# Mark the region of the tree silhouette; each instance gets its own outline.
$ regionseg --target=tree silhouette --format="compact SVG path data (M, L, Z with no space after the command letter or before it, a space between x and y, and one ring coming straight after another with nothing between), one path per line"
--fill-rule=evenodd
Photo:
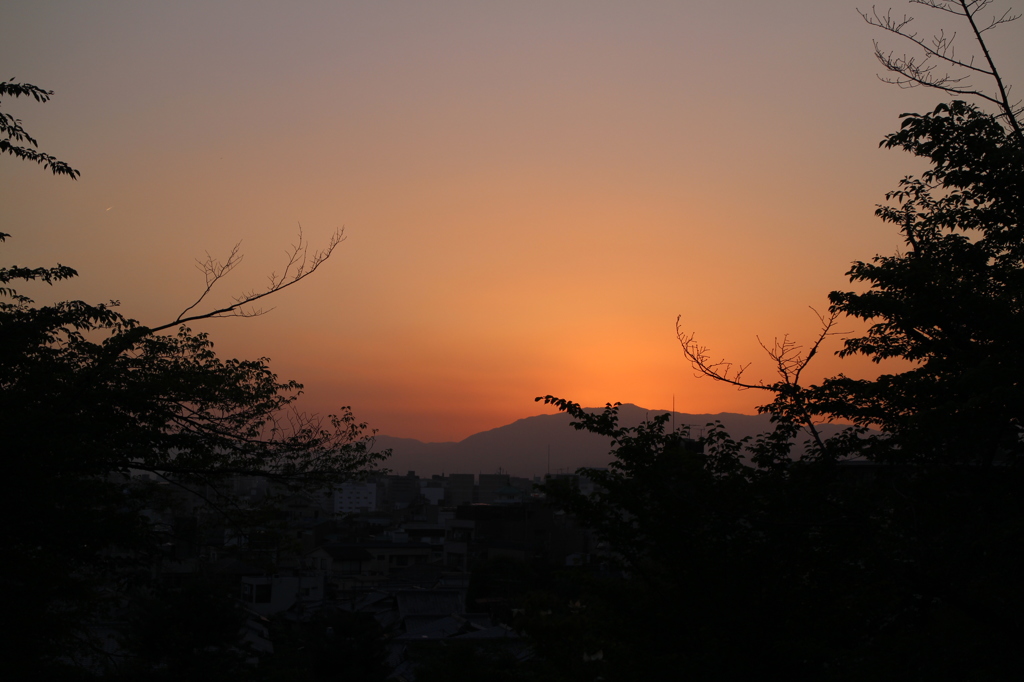
M39 307L15 287L20 282L37 280L55 285L78 274L68 266L0 268L0 433L4 433L5 518L0 545L0 571L8 591L7 616L17 627L4 641L6 667L21 671L81 671L80 662L97 669L111 653L90 627L98 616L120 607L127 594L120 589L156 556L158 537L142 512L153 500L126 481L143 471L197 496L229 521L248 510L230 493L230 477L242 475L266 478L288 492L337 482L376 466L388 453L373 453L371 433L345 407L339 416L308 415L293 409L302 384L277 379L265 358L254 360L220 359L208 335L191 331L184 323L210 318L263 314L254 304L305 279L326 262L343 237L339 230L322 250L312 252L300 233L280 274L271 274L266 289L239 294L230 305L198 310L212 289L242 258L236 247L224 263L209 257L198 263L206 278L204 292L173 321L146 326L117 312L117 303L91 304L73 299ZM2 148L22 159L40 162L55 173L77 178L79 174L58 159L8 144ZM46 101L50 93L34 86L8 82L0 92ZM1 114L7 138L37 144L11 115Z
M56 175L65 175L75 180L80 176L80 172L72 168L66 163L38 150L38 142L22 127L22 121L9 114L0 110L0 153L7 153L21 159L38 163ZM54 93L31 84L15 82L12 78L5 82L0 80L0 98L5 96L18 97L30 97L39 103L47 102ZM29 147L13 143L28 143Z
M994 118L963 102L939 105L932 113L905 115L901 131L888 136L882 143L928 159L933 167L918 177L906 177L888 197L893 203L878 207L877 215L901 230L906 250L893 256L877 256L870 262L855 262L848 274L852 282L870 285L864 292L832 292L832 310L871 322L867 335L846 340L840 356L864 355L877 362L894 357L914 362L912 369L869 381L837 376L810 390L806 397L819 412L862 425L880 425L887 438L875 440L871 455L939 462L1010 462L1021 454L1021 420L1024 416L1024 357L1019 341L1024 328L1024 147Z
M930 63L876 51L898 84L975 95L998 106L995 116L961 100L938 105L932 112L904 114L901 127L880 144L928 160L928 171L902 180L876 214L901 232L905 248L894 255L854 262L847 275L859 290L832 292L819 336L806 352L787 338L763 345L779 373L777 382L748 382L741 366L718 360L679 325L679 342L697 374L744 389L763 390L772 400L758 409L771 415L775 429L755 439L735 442L716 424L696 448L680 433L666 431L668 414L632 429L619 426L615 405L595 415L552 395L542 399L577 418L573 426L613 437L613 460L605 471L586 471L602 488L589 499L566 487L546 486L547 492L587 523L608 543L623 574L591 593L592 606L611 610L612 618L589 622L591 640L619 643L606 657L607 679L644 680L682 671L694 679L923 680L1006 679L1019 668L1021 543L1024 446L1024 227L1024 146L1018 116L983 39L985 31L1016 18L1008 12L979 29L975 15L990 2L917 2L966 19L990 66L973 70L994 79L999 96L935 72ZM905 360L911 368L867 381L840 375L813 386L802 381L808 363L845 315L869 322L867 333L844 340L840 355ZM954 59L950 38L924 44L900 22L875 14L866 20L913 41L933 58L971 71L972 62ZM814 425L827 420L847 420L853 426L832 439L822 440ZM811 437L805 452L795 452L792 443L803 428Z
M786 336L772 347L762 344L778 370L777 382L752 384L743 380L744 367L711 360L709 351L677 323L677 336L696 373L743 388L769 391L774 399L760 408L790 430L799 425L810 435L812 455L836 458L858 454L877 459L896 457L905 463L918 458L947 462L1012 460L1020 451L1024 366L1016 340L1022 331L1021 302L1024 297L1024 254L1021 221L1024 210L1024 137L1020 125L1021 104L1010 99L1011 86L1003 80L985 38L988 31L1020 18L1009 10L982 22L980 15L993 0L910 0L915 4L949 14L964 27L983 56L981 61L954 51L955 30L941 31L929 41L910 29L913 17L861 12L867 22L913 43L924 56L897 56L875 44L876 57L892 75L882 79L904 87L928 87L949 94L974 96L997 107L994 116L960 100L938 105L931 113L903 115L901 129L882 140L881 146L903 150L928 161L931 168L918 176L904 178L875 213L901 230L905 251L854 263L848 274L852 283L869 285L866 292L831 292L829 314L821 317L821 332L806 354ZM846 339L839 356L864 355L877 362L898 357L913 364L913 369L867 381L840 375L813 387L800 383L801 375L825 338L835 334L836 321L849 315L872 324L866 336ZM858 429L826 444L814 424L837 419L855 424ZM883 435L857 439L869 426L883 429ZM988 79L987 87L970 79Z
M1004 82L985 37L986 32L1021 18L1010 9L985 19L979 15L992 4L993 0L908 0L912 3L960 18L948 33L944 29L927 40L911 28L914 17L906 15L899 18L893 17L891 9L883 15L873 8L870 14L862 11L861 15L867 23L897 36L914 45L918 54L898 54L884 49L879 42L875 42L875 55L880 64L892 75L880 76L882 81L904 88L924 87L933 88L955 97L970 96L978 98L996 107L999 116L1012 130L1019 144L1024 144L1024 135L1019 118L1024 109L1021 99L1011 99L1011 86ZM979 54L957 54L955 47L958 27L964 29L972 39ZM978 79L990 81L989 85L977 84Z

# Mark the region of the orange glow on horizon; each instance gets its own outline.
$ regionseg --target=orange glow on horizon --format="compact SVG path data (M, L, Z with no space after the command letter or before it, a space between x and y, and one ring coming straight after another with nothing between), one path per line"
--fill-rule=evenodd
M547 410L532 399L549 393L591 406L618 401L690 413L753 412L766 396L694 378L675 337L676 317L720 358L753 363L749 378L771 380L771 366L756 341L788 333L805 344L812 339L830 290L846 288L849 262L898 249L898 234L872 216L876 202L919 162L876 146L904 111L929 109L939 100L932 92L889 89L876 80L870 30L855 13L856 3L643 2L389 3L138 3L117 0L52 7L23 1L8 9L0 55L9 75L56 91L50 103L3 101L47 151L82 171L75 183L6 156L0 158L5 263L38 266L61 262L80 270L79 279L30 291L39 298L120 299L124 313L150 324L171 320L202 291L194 259L225 254L241 239L245 261L211 297L211 305L264 284L301 226L314 248L343 226L347 239L317 275L274 298L261 318L204 322L223 357L270 357L279 376L305 383L301 408L326 414L346 405L381 433L433 441L455 440ZM1024 43L1012 25L992 43L1011 83L1024 81ZM833 359L836 341L816 361L814 378L844 371L855 377L879 373L871 363ZM40 35L61 50L39 50Z

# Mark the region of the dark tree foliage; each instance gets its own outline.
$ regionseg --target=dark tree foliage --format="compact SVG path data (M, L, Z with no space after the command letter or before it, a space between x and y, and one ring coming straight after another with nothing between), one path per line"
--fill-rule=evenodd
M1014 578L1024 566L1015 547L1024 518L1019 495L1020 472L991 478L978 471L847 465L816 456L791 458L788 426L753 440L735 441L716 425L697 447L681 433L665 431L668 414L636 427L619 427L615 406L593 415L572 403L549 397L547 401L578 418L573 426L614 437L614 459L606 470L582 470L603 488L588 498L566 487L546 485L546 491L608 542L612 571L581 579L576 615L563 604L553 606L566 636L554 645L553 617L521 623L550 661L568 660L566 679L594 679L579 669L583 657L601 651L600 673L608 680L644 680L684 674L690 679L897 680L1000 679L1018 666L1015 642L1021 631L1015 619L1024 601Z
M161 586L136 597L128 614L130 625L123 637L122 644L127 655L111 677L126 682L137 680L149 682L184 680L227 682L251 680L254 672L246 660L252 656L240 635L247 616L236 598L206 577L197 575L180 587Z
M175 335L155 334L107 306L68 301L37 308L16 292L14 302L0 302L0 422L10 489L4 497L5 506L22 521L4 526L1 565L22 609L17 611L39 629L21 651L62 651L76 624L83 623L76 610L97 607L95 588L108 582L117 567L146 558L139 552L152 546L150 527L138 513L148 502L129 500L123 482L134 472L148 472L207 497L209 504L227 515L242 511L229 495L219 493L230 476L242 474L266 477L292 489L340 481L374 465L383 455L371 451L372 440L348 412L324 421L289 410L301 385L277 380L264 359L253 361L219 359L209 338L181 326ZM10 269L2 273L4 284L10 282Z
M837 643L852 631L855 615L835 607L837 587L848 597L863 589L854 583L864 569L830 561L839 545L861 552L873 542L863 521L862 499L842 500L836 496L835 463L815 458L793 463L789 458L791 424L753 440L734 441L718 423L701 442L687 438L684 431L666 431L667 413L633 428L618 425L617 406L607 406L603 412L590 413L573 403L549 396L543 399L576 418L573 427L612 437L614 459L605 470L582 471L600 487L590 498L548 484L546 491L606 540L612 553L607 560L619 571L604 579L590 580L584 602L590 616L590 650L601 649L608 680L642 680L684 671L695 679L738 679L767 672L799 679L819 673L836 643L822 641L824 630L801 627L802 622L830 623ZM820 579L827 571L836 582ZM761 466L749 466L753 457Z
M268 478L282 494L338 482L372 468L388 454L372 452L372 437L345 407L341 415L321 418L300 413L292 405L303 386L278 379L264 358L251 361L219 358L208 335L191 331L185 321L262 313L246 307L309 276L326 260L342 238L337 232L324 250L308 255L301 234L281 275L271 277L267 290L240 295L231 304L204 313L195 308L241 258L236 249L224 264L210 259L199 264L206 277L206 290L172 322L148 327L117 312L117 303L95 304L72 300L39 306L15 288L26 281L56 284L78 274L70 267L0 267L0 429L4 466L3 527L0 531L0 583L5 589L5 618L12 626L1 642L5 670L74 677L108 668L125 669L124 659L99 621L126 612L158 553L159 536L143 511L155 502L147 487L127 484L130 476L144 472L201 498L228 523L241 524L256 508L231 496L230 477L244 475ZM150 627L168 627L197 601L195 590L171 594L157 589L149 611L165 609L166 623L143 619L131 638L138 668L147 659L157 670L184 664L191 641L202 633L173 628L175 637L145 634ZM79 173L53 158L0 140L1 149L75 179ZM236 612L219 608L220 597L203 602L212 611L204 625L238 633ZM25 95L45 102L51 93L28 84L0 83L0 94ZM6 138L37 144L11 115L0 113Z
M0 111L0 153L10 154L20 159L36 162L57 175L65 175L74 179L80 176L80 172L72 168L66 163L38 150L38 142L22 127L22 121L7 113ZM29 97L38 102L47 102L54 93L31 84L14 82L12 77L8 82L0 81L0 99L5 96L16 97ZM27 143L28 146L14 143Z
M345 680L357 680L361 682L383 682L388 676L386 640L384 631L371 614L325 609L305 621L295 621L280 614L271 621L270 635L274 644L274 655L261 663L259 670L250 678L274 682L303 682Z
M266 358L250 361L219 359L207 334L197 334L183 326L173 335L153 334L108 306L69 301L36 308L24 303L0 303L0 328L3 332L0 384L3 388L4 419L22 428L10 430L7 443L16 452L46 452L61 470L90 475L142 471L174 475L178 481L208 481L236 474L261 475L285 482L330 481L371 463L378 456L369 454L368 442L349 413L323 421L287 411L301 387L297 382L280 382L268 367Z
M509 652L501 641L496 642L484 640L455 640L439 646L432 642L413 649L412 655L417 662L416 673L416 682L475 682L482 680L497 682L560 682L566 678L552 678L543 671L534 670L531 665L521 663Z
M547 491L607 540L622 576L592 583L585 600L591 613L612 614L586 622L589 641L602 643L606 680L639 680L685 674L692 679L923 680L1003 680L1019 671L1021 625L1024 518L1021 420L1024 416L1024 232L1024 149L998 119L959 101L925 114L904 114L902 129L883 140L883 146L905 150L930 162L927 172L903 180L877 215L901 229L906 251L854 264L848 275L864 289L831 294L831 316L822 318L826 335L837 315L855 316L872 324L865 335L847 340L840 354L907 360L911 368L868 381L839 377L805 388L796 379L809 358L794 356L784 341L774 354L784 381L764 387L775 399L760 409L772 415L774 430L754 440L734 442L718 425L698 444L666 429L668 414L631 429L619 426L614 405L595 415L551 395L542 399L577 418L573 426L612 437L614 458L607 470L585 471L602 489L587 499L567 487L547 486ZM849 420L854 426L833 439L811 438L802 452L792 449L800 431L824 419ZM699 371L736 384L739 376L726 365L694 362ZM683 335L691 360L707 361L707 352Z
M873 323L865 336L846 340L841 356L863 354L877 361L898 357L915 363L913 369L868 381L836 376L808 394L818 412L863 425L879 425L885 433L884 447L873 450L874 456L942 462L1007 462L1021 455L1021 420L1024 416L1024 263L1024 149L994 118L963 102L952 102L923 115L905 114L902 128L881 143L930 160L931 168L918 177L907 177L886 197L895 203L879 207L877 215L900 229L907 250L893 256L877 256L870 262L856 262L848 273L852 282L868 284L866 292L834 292L829 296L835 311Z

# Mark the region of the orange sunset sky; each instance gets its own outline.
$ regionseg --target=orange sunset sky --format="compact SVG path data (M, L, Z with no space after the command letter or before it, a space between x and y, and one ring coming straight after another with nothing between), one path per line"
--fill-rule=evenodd
M55 90L51 102L3 101L47 151L82 171L76 183L9 156L0 157L0 230L14 235L2 248L4 265L72 265L81 277L55 287L30 289L36 299L120 300L122 312L151 326L171 320L203 290L195 258L226 253L240 240L246 260L209 299L212 306L262 284L280 266L300 224L314 247L343 226L347 239L317 275L276 297L264 317L209 321L194 328L210 332L222 357L269 357L279 376L304 382L303 409L328 413L345 404L383 434L450 441L544 411L532 398L550 393L592 406L614 401L693 412L751 412L765 397L694 377L675 339L676 316L719 356L752 364L749 379L773 377L757 341L783 334L810 341L830 290L844 288L849 262L898 249L898 234L873 216L874 207L902 176L923 168L913 157L877 148L903 112L929 109L942 99L936 91L902 91L877 81L872 37L902 53L905 46L864 24L853 1L427 1L5 0L0 43L0 75ZM1010 83L1024 83L1024 22L993 32L991 45ZM867 377L879 368L823 355L811 379L838 372ZM943 18L916 7L923 33ZM894 14L915 9L894 1Z

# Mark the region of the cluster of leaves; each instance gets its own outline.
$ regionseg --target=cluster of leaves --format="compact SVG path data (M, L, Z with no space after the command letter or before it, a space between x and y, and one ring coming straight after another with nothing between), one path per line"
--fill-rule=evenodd
M302 682L350 679L371 682L383 682L388 676L389 670L386 663L385 633L371 614L326 609L318 612L307 621L297 622L282 616L275 617L270 624L270 634L274 647L274 655L261 663L259 673L249 670L250 679L258 679L270 682Z
M253 656L239 636L248 616L226 585L215 582L209 576L195 575L176 588L163 585L140 591L132 601L128 615L129 625L122 637L122 651L117 664L107 671L107 676L127 682L146 680L150 682L188 679L226 682L252 679L253 670L246 660Z
M123 493L123 480L146 471L203 497L230 520L244 513L224 485L232 475L260 476L280 484L283 490L305 489L343 480L375 466L387 453L373 452L371 437L346 408L342 415L323 420L290 409L302 385L278 380L264 358L252 361L219 359L208 336L181 326L174 335L156 334L108 306L70 300L39 307L8 287L14 301L0 303L0 429L4 430L7 472L14 485L4 500L25 522L4 525L2 554L10 586L27 600L21 615L35 622L49 637L32 637L38 646L51 651L66 651L69 623L83 624L83 614L73 617L67 612L98 605L94 589L107 583L127 559L141 563L151 558L153 531ZM32 270L6 268L2 274L5 285L17 277L57 280L74 274L66 269Z
M323 264L343 237L339 231L324 249L309 256L301 234L281 275L272 275L266 291L245 293L228 306L204 313L193 310L240 259L236 249L225 264L209 259L199 264L207 279L205 292L172 323L148 327L117 312L117 302L96 305L73 299L40 306L16 287L25 282L56 284L78 274L70 267L0 267L0 430L4 435L7 492L3 495L6 522L0 533L0 571L9 595L8 617L20 627L4 641L5 661L14 669L82 672L86 668L99 669L105 653L102 637L94 637L96 618L132 602L128 585L153 565L161 538L143 511L159 504L144 488L127 482L142 471L200 498L227 523L240 524L267 512L231 495L231 477L255 476L270 480L282 494L338 482L375 468L388 452L373 452L372 434L344 407L340 416L316 417L297 412L293 404L303 387L295 381L280 381L263 358L251 361L219 358L208 335L191 331L184 321L261 313L244 308L305 278ZM21 141L38 146L14 117L0 111L0 149L76 179L78 172L52 157L11 143ZM0 95L28 96L45 103L51 94L33 85L10 82L0 83ZM237 635L233 610L216 609ZM151 604L156 611L169 604L166 593Z
M1024 514L1017 491L1024 482L1018 470L991 477L980 471L844 464L820 457L790 458L787 427L754 440L732 440L718 424L699 442L665 429L667 414L633 428L618 425L616 405L594 415L567 401L548 400L576 418L574 426L613 437L615 459L606 470L581 470L601 487L588 498L565 486L547 485L545 491L608 542L610 570L579 580L586 611L571 621L576 660L590 651L602 650L605 679L643 681L683 670L694 679L740 679L757 675L777 679L996 679L1014 669L1015 615L1024 602L1014 578L1022 564L1013 550ZM526 632L544 641L543 629L532 623ZM752 466L753 456L766 464Z
M686 670L695 677L751 675L765 669L803 677L822 663L794 651L819 645L807 642L813 633L801 632L791 624L823 616L816 609L823 602L812 577L836 543L863 544L856 511L837 504L824 471L835 464L822 460L790 461L791 429L781 428L754 441L731 439L719 423L700 441L688 438L686 432L665 430L671 415L665 414L632 428L619 425L617 404L594 414L571 402L549 396L543 399L574 417L573 427L611 437L615 459L606 469L582 470L598 487L590 497L548 484L545 491L606 540L612 553L607 559L619 576L591 582L591 610L615 613L615 618L595 622L612 679L647 679L670 670ZM812 575L795 581L791 570L798 564ZM763 466L750 466L750 458L756 458ZM784 612L789 623L776 619Z
M38 150L38 142L22 127L22 121L8 113L0 111L0 153L11 154L17 158L37 163L57 175L64 175L75 179L80 176L80 172L72 168L65 162ZM15 82L12 78L7 81L0 81L0 98L5 96L18 97L29 97L38 102L46 102L54 93L31 84ZM13 143L28 143L29 147Z
M912 361L917 366L900 374L886 374L871 382L838 376L811 390L806 397L818 412L863 425L878 425L888 434L884 447L871 453L879 458L899 451L900 460L1004 462L1022 455L1020 420L1024 419L1024 351L1020 343L1024 328L1024 148L996 119L963 102L952 102L923 115L907 114L900 131L886 137L882 144L929 159L932 167L918 177L905 177L876 214L901 230L907 251L893 256L877 256L870 262L855 262L848 274L851 281L870 285L865 292L833 292L829 298L835 311L873 323L865 336L846 340L841 356L862 354L877 362L894 357Z
M181 326L176 335L156 335L107 306L68 301L38 308L22 303L0 309L4 351L0 374L5 418L24 427L11 435L17 451L43 453L55 459L70 441L77 445L69 470L82 475L147 471L186 479L232 475L261 475L284 481L334 480L370 464L380 455L369 453L369 442L348 412L326 424L286 412L302 385L278 381L264 359L249 361L219 359L208 337Z
M838 376L811 387L797 381L809 357L795 356L785 340L773 355L783 380L763 387L775 399L761 409L773 416L774 430L754 440L734 441L716 424L700 442L666 429L669 414L632 428L620 426L614 404L595 414L551 395L541 399L576 418L573 426L612 438L614 459L606 470L584 470L601 488L591 497L551 484L546 490L608 541L621 576L591 583L592 611L615 613L615 618L589 621L591 638L603 642L608 680L639 680L684 670L696 680L764 676L780 679L1002 679L1014 673L1024 595L1017 584L1024 563L1018 550L1024 518L1021 422L1024 417L1024 231L1024 148L998 120L963 102L951 102L925 114L904 114L902 128L881 143L931 161L921 176L905 178L877 215L902 230L906 252L853 264L849 277L868 286L859 292L833 292L823 338L838 315L854 316L872 323L865 336L847 339L840 355L863 354L877 361L896 357L913 363L909 370L865 381ZM710 363L706 350L683 335L684 348L701 373L747 388L726 363ZM836 418L854 425L830 440L821 437L814 424ZM812 434L802 453L792 448L802 430Z

